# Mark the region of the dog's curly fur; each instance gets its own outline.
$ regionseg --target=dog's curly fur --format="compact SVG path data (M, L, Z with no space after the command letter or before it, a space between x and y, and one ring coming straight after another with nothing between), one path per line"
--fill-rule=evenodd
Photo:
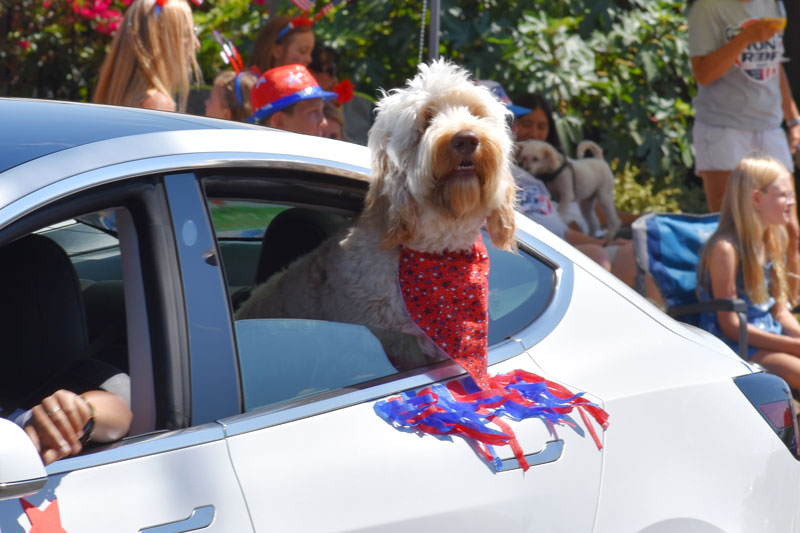
M552 180L545 184L553 195L559 198L558 212L566 224L573 222L568 211L569 204L576 200L588 225L590 234L594 235L601 227L594 209L596 201L607 221L608 228L605 237L608 241L613 239L621 225L614 203L614 176L608 164L603 158L602 149L593 141L583 140L576 149L579 159L567 158L574 172L574 179L569 169L565 168ZM565 157L546 141L530 140L518 143L518 153L517 157L519 165L537 177L554 173L565 161ZM594 157L582 157L587 150L592 152Z
M288 317L347 322L416 335L426 354L436 351L408 316L397 281L400 247L434 253L469 250L485 224L496 247L514 251L514 214L516 187L510 171L513 160L513 146L507 121L508 110L486 88L474 84L466 71L444 60L419 67L419 73L402 88L385 93L377 105L377 118L368 135L373 176L362 215L346 232L326 242L256 288L237 314L237 318Z

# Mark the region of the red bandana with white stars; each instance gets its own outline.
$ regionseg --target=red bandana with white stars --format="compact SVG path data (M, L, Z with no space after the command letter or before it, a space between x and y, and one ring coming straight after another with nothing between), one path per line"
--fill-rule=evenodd
M430 339L470 374L480 386L487 387L488 315L488 291L489 257L480 235L468 252L446 252L439 254L422 252L401 248L398 278L405 305L411 318Z

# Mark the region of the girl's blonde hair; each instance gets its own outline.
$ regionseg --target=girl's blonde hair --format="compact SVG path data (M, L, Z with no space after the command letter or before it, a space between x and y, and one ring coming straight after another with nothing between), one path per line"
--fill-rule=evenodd
M167 0L157 13L156 0L134 0L128 8L114 37L109 51L102 65L93 101L97 103L139 107L147 97L149 91L156 90L173 98L178 95L177 111L185 111L190 82L190 72L199 82L200 71L196 60L194 46L194 26L191 9L186 0Z
M284 35L277 39L280 33L293 19L287 16L275 16L268 21L262 28L259 33L253 46L253 51L251 57L250 65L257 67L259 73L263 73L270 69L280 65L277 64L272 55L273 48L277 44L284 46L289 46L296 35L300 33L313 32L311 25L298 25L291 29Z
M244 71L238 74L241 99L241 104L237 95L236 83L237 75L234 71L224 71L218 74L214 81L214 88L220 87L223 91L225 105L231 111L231 120L239 121L243 121L252 115L252 108L251 104L250 93L258 78L251 71Z
M753 192L757 190L764 191L777 179L788 172L780 162L770 157L758 154L741 160L731 173L721 206L719 226L702 250L698 273L702 285L709 289L708 269L709 251L719 239L728 239L732 241L737 250L744 288L751 301L762 305L768 298L762 267L758 259L759 249L763 246L767 257L772 263L771 294L778 300L787 301L788 291L786 269L786 258L787 234L784 225L771 225L764 229L753 205Z

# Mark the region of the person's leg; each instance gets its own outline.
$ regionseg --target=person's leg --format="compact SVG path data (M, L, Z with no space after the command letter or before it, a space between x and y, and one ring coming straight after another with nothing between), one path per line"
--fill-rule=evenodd
M634 284L636 272L636 268L633 243L629 243L619 247L612 263L611 272L618 278L631 287L635 288ZM663 303L657 286L650 275L645 276L646 296L650 300L657 305L663 307Z
M590 258L607 270L611 271L611 262L605 250L602 246L594 244L579 244L574 246Z
M723 198L731 171L725 170L706 170L697 172L702 181L708 206L710 212L716 212L720 211Z
M730 174L740 160L750 154L760 141L758 132L710 125L696 121L693 128L693 140L695 151L695 173L702 179L708 207L710 212L719 212Z
M623 226L630 226L641 214L636 214L630 213L617 209L617 213ZM598 204L595 204L595 212L600 222L602 227L607 227L607 222L605 216L600 208Z
M768 371L781 377L789 384L792 389L800 389L800 357L794 356L790 354L777 352L770 352L763 350L759 350L751 356L751 361L762 366Z

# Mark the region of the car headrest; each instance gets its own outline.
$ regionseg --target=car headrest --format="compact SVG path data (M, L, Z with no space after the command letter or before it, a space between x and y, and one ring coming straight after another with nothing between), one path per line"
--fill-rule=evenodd
M52 240L43 236L31 234L0 248L0 336L3 340L2 367L0 374L0 401L18 398L72 365L84 354L87 343L86 325L80 285L77 275L66 253Z
M323 242L346 226L349 221L343 216L331 213L304 208L290 208L278 214L271 222L265 231L255 276L255 284L261 284L274 274L286 268L295 260L312 251Z

